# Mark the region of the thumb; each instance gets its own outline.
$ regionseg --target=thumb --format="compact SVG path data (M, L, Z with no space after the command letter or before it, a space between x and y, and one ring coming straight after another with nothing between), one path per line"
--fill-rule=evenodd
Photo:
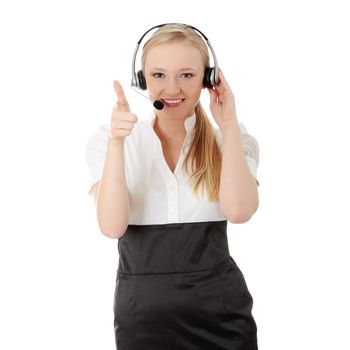
M120 111L130 112L130 110L128 102L125 96L124 91L119 81L115 80L114 79L113 86L114 84L114 89L117 96L117 100L118 108Z

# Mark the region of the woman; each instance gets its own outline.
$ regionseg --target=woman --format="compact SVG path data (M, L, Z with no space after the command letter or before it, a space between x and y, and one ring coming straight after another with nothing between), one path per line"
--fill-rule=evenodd
M152 349L211 349L250 350L257 349L257 328L251 313L253 302L242 273L230 255L227 240L227 220L233 223L247 222L258 208L258 197L256 171L258 164L258 143L237 120L233 94L221 70L219 74L220 81L208 89L210 96L210 110L219 129L213 127L200 103L205 68L209 66L209 53L205 42L193 27L182 24L167 24L161 26L144 45L142 56L142 73L151 100L161 100L165 108L156 111L146 120L141 121L132 113L120 82L114 81L114 87L118 100L112 111L110 126L102 127L87 143L87 160L91 171L90 192L95 198L98 222L101 232L110 238L118 238L119 261L114 299L114 322L117 350Z

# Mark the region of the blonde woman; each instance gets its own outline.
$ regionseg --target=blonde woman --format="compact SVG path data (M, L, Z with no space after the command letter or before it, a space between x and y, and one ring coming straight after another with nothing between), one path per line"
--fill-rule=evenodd
M257 141L237 119L233 93L221 70L209 67L209 51L202 32L189 25L172 23L160 25L143 47L141 63L143 69L137 73L137 86L148 90L150 100L161 102L148 118L141 120L132 112L120 83L114 80L114 85L117 101L112 111L110 123L101 127L87 142L86 155L91 174L89 192L95 199L99 228L104 235L118 239L119 260L114 298L114 324L117 350L166 349L257 350L257 328L252 314L253 300L241 271L230 255L227 238L227 220L232 223L243 223L249 220L258 208L258 183L256 175L259 158ZM208 89L210 96L210 111L218 127L213 126L200 103L202 89Z

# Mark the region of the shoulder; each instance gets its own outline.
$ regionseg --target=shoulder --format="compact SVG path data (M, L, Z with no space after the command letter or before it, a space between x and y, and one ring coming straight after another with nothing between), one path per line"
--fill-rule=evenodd
M105 149L107 144L108 138L108 125L107 123L99 126L97 130L91 135L88 138L86 144L86 149L87 151L96 150L101 150Z

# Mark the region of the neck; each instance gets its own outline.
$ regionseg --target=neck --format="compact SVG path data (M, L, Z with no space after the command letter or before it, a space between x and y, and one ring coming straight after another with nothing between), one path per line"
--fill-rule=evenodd
M156 116L153 128L155 132L159 138L162 143L171 144L175 144L182 143L186 135L186 130L184 124L186 118L182 119L175 120L170 118L164 117L158 118L160 117Z

